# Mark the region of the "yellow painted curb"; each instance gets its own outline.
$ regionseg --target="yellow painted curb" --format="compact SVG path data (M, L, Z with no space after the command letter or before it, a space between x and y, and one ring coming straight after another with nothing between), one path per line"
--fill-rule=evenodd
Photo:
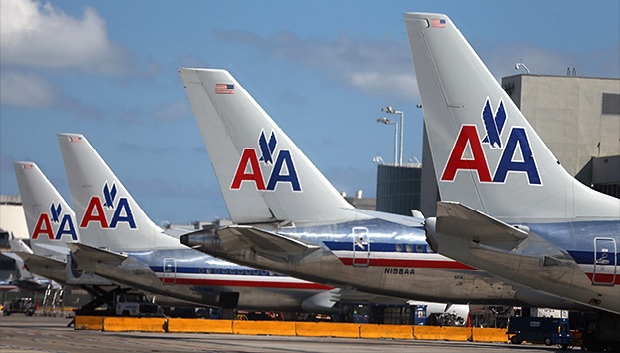
M323 337L332 337L355 338L359 338L360 336L359 329L360 331L360 324L350 323L331 323L317 322L319 323L311 322L296 322L296 336Z
M485 342L507 342L509 338L505 329L487 328L420 326L373 324L339 323L317 322L220 320L169 318L102 317L98 316L75 316L75 330L131 331L160 332L221 333L225 334L291 336L323 337L362 338L381 338L428 340L468 341Z
M101 331L103 328L103 324L104 316L75 316L74 329L77 330L96 330Z
M360 338L383 338L406 339L413 339L413 326L398 325L378 324L361 324L360 327Z
M196 319L176 318L168 319L168 332L181 332L204 333L217 333L232 334L232 320L218 320Z
M103 331L112 331L116 332L123 331L131 331L154 332L166 332L165 327L167 319L165 318L139 318L117 317L106 317L103 322Z
M460 341L467 341L471 340L471 328L467 327L452 327L430 326L414 326L413 333L414 339L421 340L437 340Z
M270 321L256 321L234 320L232 326L233 334L265 335L284 336L296 336L296 322Z
M506 328L472 328L472 340L476 342L508 342L508 337Z

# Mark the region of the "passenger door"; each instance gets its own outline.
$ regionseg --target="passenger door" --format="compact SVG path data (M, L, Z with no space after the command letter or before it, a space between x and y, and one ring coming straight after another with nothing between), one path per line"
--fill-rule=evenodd
M352 263L354 267L369 267L370 250L370 246L369 233L367 227L352 227L353 243L353 261Z
M596 285L614 285L617 273L617 245L614 238L595 237L594 242L594 266L592 279L592 283Z
M163 284L168 285L172 285L176 283L176 260L173 258L164 258L163 261L163 281L162 279Z

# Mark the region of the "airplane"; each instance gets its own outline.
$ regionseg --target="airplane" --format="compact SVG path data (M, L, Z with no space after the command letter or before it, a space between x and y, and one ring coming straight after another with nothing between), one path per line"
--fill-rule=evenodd
M10 278L7 282L8 286L13 285L26 290L40 292L44 291L49 288L60 288L59 284L49 279L33 273L29 271L26 267L23 259L15 253L18 252L32 252L31 248L20 239L11 238L9 241L11 251L1 251L2 255L6 256L14 260L16 268L19 273L18 278Z
M97 251L97 247L109 247L108 241L110 237L101 239L97 238L91 239L93 234L97 234L83 229L79 229L74 212L45 176L35 162L15 162L15 169L33 246L40 251L48 251L38 256L21 252L15 252L27 260L29 266L40 264L46 264L42 268L36 267L43 275L56 278L66 284L74 285L78 284L96 297L105 298L136 284L132 281L132 277L124 278L128 273L136 277L133 273L126 271L119 275L105 276L101 277L93 274L92 264L91 260L99 260L104 255L109 255L107 261L102 261L102 266L118 259L119 254L107 253L103 250ZM187 301L168 296L157 296L157 303L175 306L189 305ZM150 293L157 292L145 284L149 278L153 279L153 271L144 267L140 280L141 286L136 286ZM89 244L95 247L91 252L92 259L84 259L84 254L89 255ZM178 246L178 239L170 243L183 251L188 249ZM77 251L68 256L69 250L68 246L75 247ZM90 264L90 271L76 264ZM81 252L78 245L68 244L72 242L83 243ZM194 252L194 257L205 258L202 254ZM222 272L232 267L239 267L235 265L220 269ZM196 304L205 305L204 301ZM92 278L85 282L84 278ZM160 280L154 280L155 285ZM92 288L95 284L99 288Z
M233 224L214 229L187 234L181 237L181 243L204 252L239 264L281 272L295 277L359 291L419 300L463 304L475 303L563 308L572 304L553 296L521 286L515 287L484 272L433 252L426 242L423 219L374 211L358 210L349 204L251 96L226 70L215 69L181 68L179 72L228 209Z
M11 273L8 278L4 279L0 279L0 291L6 292L19 290L19 286L18 286L13 283L14 279L14 277Z
M75 213L45 176L36 163L27 161L15 161L14 169L23 206L28 230L30 234L30 241L31 249L22 247L13 249L13 252L23 259L25 266L32 272L55 281L63 285L82 286L80 285L114 286L110 281L85 271L75 271L66 243L72 241L79 241L79 234L75 226Z
M427 219L425 226L429 243L433 250L468 265L592 308L620 315L620 251L620 200L598 192L580 183L567 172L544 143L450 19L442 14L406 13L404 17L424 112L424 119L441 199L437 206L437 216Z
M325 313L337 313L341 309L335 304L342 300L370 300L405 303L405 299L363 295L322 284L301 280L271 271L254 269L221 260L182 245L179 241L180 230L169 236L170 229L163 230L154 223L140 207L121 182L82 134L59 134L58 138L65 166L72 199L77 215L75 226L79 229L81 243L69 243L79 268L87 269L116 282L146 291L203 305L244 310Z

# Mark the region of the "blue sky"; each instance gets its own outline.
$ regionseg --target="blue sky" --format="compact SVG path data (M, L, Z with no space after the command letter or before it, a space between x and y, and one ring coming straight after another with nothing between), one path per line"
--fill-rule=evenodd
M56 134L62 132L84 133L154 222L182 223L228 217L228 215L177 71L178 67L207 67L228 69L339 190L351 195L361 188L365 196L375 197L376 155L393 162L394 127L377 124L383 106L390 105L405 112L404 160L421 156L421 110L416 108L419 99L402 16L405 11L443 12L449 15L498 79L516 73L515 63L524 62L533 74L565 75L567 67L575 67L579 76L620 78L620 3L616 0L586 1L366 1L55 1L45 2L0 0L0 195L19 194L12 166L15 160L34 160L66 199L70 199Z

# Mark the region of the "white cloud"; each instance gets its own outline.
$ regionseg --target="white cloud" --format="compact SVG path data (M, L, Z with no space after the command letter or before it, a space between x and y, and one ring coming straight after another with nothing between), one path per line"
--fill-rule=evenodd
M418 97L417 81L411 68L411 73L403 71L402 74L378 71L356 72L347 73L348 85L357 89L367 94L378 94L390 97L396 95L406 98Z
M369 40L345 36L328 40L301 38L296 33L282 31L267 38L263 38L250 32L237 30L216 32L216 36L227 41L248 44L272 56L311 67L319 67L341 84L358 90L368 95L418 99L418 90L408 44L404 41L398 41L389 38ZM575 67L578 75L608 77L618 77L620 68L618 64L620 51L617 46L593 52L559 52L528 45L511 43L491 44L481 44L479 53L495 77L500 81L502 77L523 73L514 69L517 62L523 62L528 66L532 74L555 75L565 75L567 67Z
M52 107L59 98L52 84L48 81L36 75L13 72L3 72L0 76L0 103L10 105L24 107L43 108Z
M412 98L417 96L417 86L413 72L409 49L406 43L388 39L365 40L343 36L333 40L302 39L292 32L279 32L269 38L265 39L248 32L236 30L215 32L217 36L225 40L249 44L276 57L313 67L318 67L324 69L340 83L358 90L365 94L392 97Z
M95 10L89 8L85 10L82 18L75 18L54 7L49 3L42 4L38 1L28 0L20 1L0 0L0 49L2 53L2 65L8 65L51 68L77 68L87 71L102 73L117 73L123 70L128 55L126 50L108 39L105 20L99 16Z

